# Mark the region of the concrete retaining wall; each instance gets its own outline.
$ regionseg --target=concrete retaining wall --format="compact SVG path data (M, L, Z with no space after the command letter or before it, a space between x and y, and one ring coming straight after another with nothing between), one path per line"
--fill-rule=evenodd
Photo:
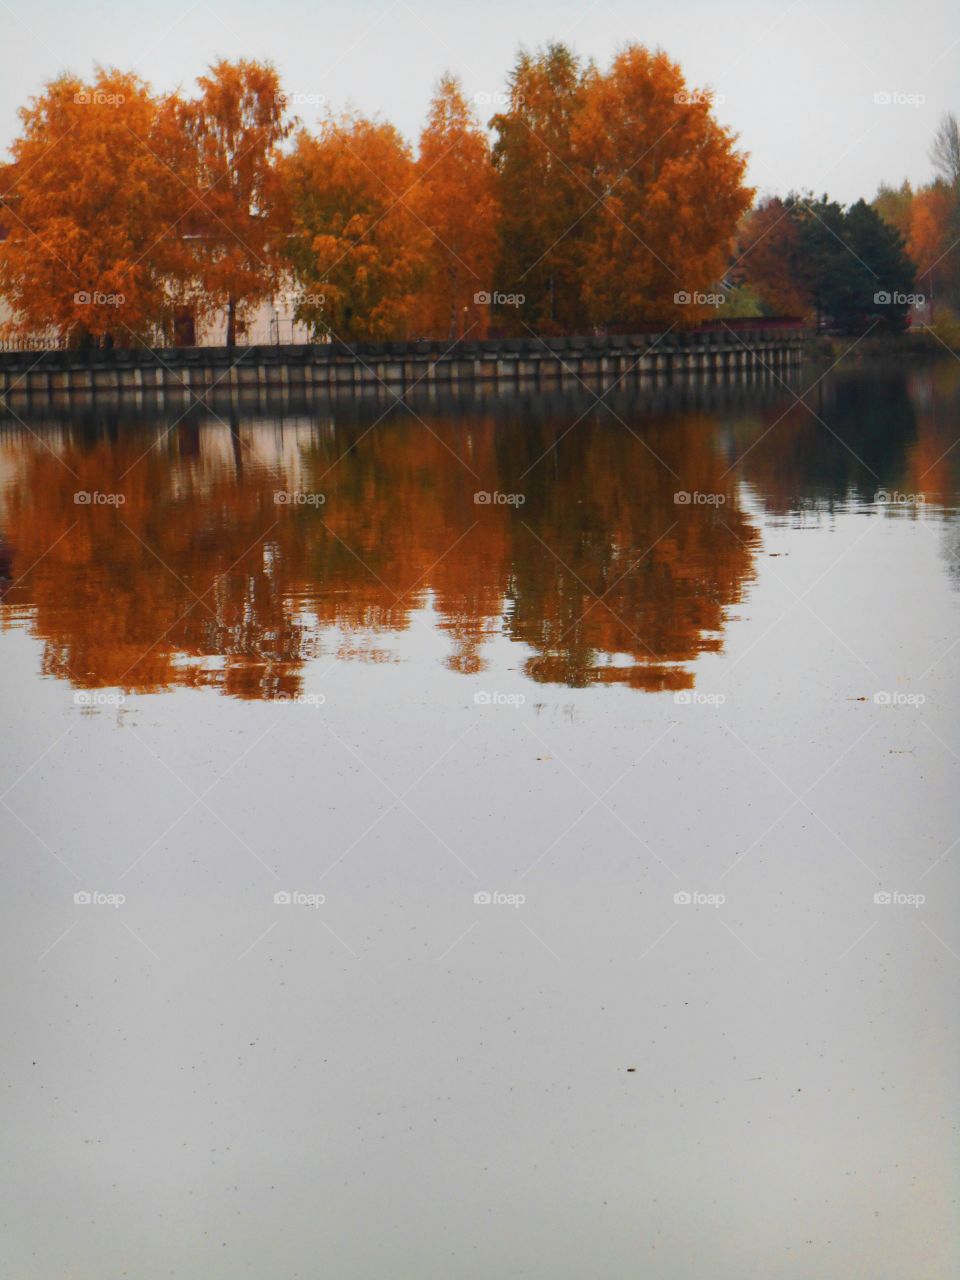
M245 391L272 388L302 391L311 388L347 392L382 387L404 390L433 382L451 386L471 382L556 385L580 379L609 381L652 374L715 374L744 371L780 371L802 363L804 333L753 330L732 332L650 334L612 337L470 341L454 344L439 342L342 344L233 348L182 348L0 353L0 395L16 398L78 393L169 392L199 395L214 389Z

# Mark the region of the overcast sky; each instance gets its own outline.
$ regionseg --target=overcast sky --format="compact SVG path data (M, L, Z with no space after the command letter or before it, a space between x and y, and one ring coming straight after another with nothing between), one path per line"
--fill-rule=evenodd
M874 194L880 180L923 182L931 177L927 153L931 134L944 110L960 111L960 3L956 0L924 0L924 4L866 0L711 0L583 0L579 3L538 0L348 0L339 4L314 0L108 0L100 4L37 0L0 0L0 36L6 54L0 88L0 134L5 147L18 129L16 109L62 69L88 76L95 61L141 72L157 89L192 88L195 77L216 56L273 59L291 93L320 96L336 110L348 105L389 118L411 139L418 134L433 84L446 68L459 73L469 94L498 92L520 44L532 48L550 39L560 39L604 65L618 46L631 40L662 47L681 64L690 85L709 85L723 97L716 114L740 134L741 146L750 153L750 179L763 193L811 188L846 201ZM318 109L301 105L297 112L310 124ZM875 103L878 92L902 97L902 102Z

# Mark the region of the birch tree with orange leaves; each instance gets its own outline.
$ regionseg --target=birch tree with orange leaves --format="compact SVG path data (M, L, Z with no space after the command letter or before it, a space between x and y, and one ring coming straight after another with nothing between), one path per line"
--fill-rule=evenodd
M143 339L166 322L174 300L169 281L177 277L183 262L182 245L172 229L178 215L178 184L162 157L169 150L172 119L168 101L159 101L140 77L112 69L99 69L89 84L67 74L47 84L43 93L21 109L22 133L11 145L13 159L0 178L0 215L6 235L0 242L0 290L14 314L5 327L8 336L57 336L74 345L100 341L122 345Z
M226 343L229 348L236 344L238 318L276 290L281 276L287 228L283 187L277 171L280 144L291 132L294 124L285 118L286 101L275 69L268 63L244 60L233 63L221 61L211 66L209 75L197 78L202 94L182 107L181 118L188 168L184 190L183 232L190 234L198 288L196 298L201 316L224 310L227 318Z
M427 278L420 296L418 323L422 333L452 338L468 333L485 334L490 312L489 300L493 287L498 207L489 141L464 97L459 80L447 74L441 79L431 103L427 122L421 136L416 170L417 178L408 201L411 211L428 229L431 237L427 254Z
M490 122L498 134L493 149L501 211L498 227L499 253L497 284L502 293L524 296L518 315L498 317L526 335L526 325L548 334L575 330L582 322L581 287L583 218L595 198L577 165L572 133L583 104L586 83L593 74L565 44L554 43L535 54L521 52L509 76L507 100Z
M394 126L352 114L323 121L316 137L302 130L283 166L292 213L291 263L303 289L297 317L313 325L318 332L345 339L406 338L414 334L421 290L426 278L430 233L406 203L417 176L411 150Z
M679 311L674 297L708 292L722 278L739 221L754 193L743 184L747 157L736 149L736 137L715 120L711 93L688 88L680 68L662 52L631 44L617 55L607 73L590 78L585 87L583 107L573 127L574 151L596 199L586 220L582 261L584 306L590 323L621 326L692 321L703 316L707 309L688 303Z
M960 226L956 195L944 181L937 181L917 191L911 204L908 243L912 258L917 264L919 277L925 293L933 299L949 302L960 307L960 268L954 251Z

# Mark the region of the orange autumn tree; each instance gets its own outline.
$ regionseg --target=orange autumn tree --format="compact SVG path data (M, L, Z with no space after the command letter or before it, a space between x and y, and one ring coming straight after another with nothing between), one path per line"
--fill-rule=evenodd
M497 322L526 335L526 326L553 333L576 330L582 323L582 219L596 197L578 169L572 134L583 105L585 86L594 73L567 46L556 42L532 55L522 50L508 79L508 92L503 107L490 121L497 134L493 149L500 205L497 286L503 294L524 296L524 304L497 316Z
M928 155L935 171L934 180L914 191L907 180L898 189L882 182L872 205L882 217L900 232L917 270L917 285L933 309L937 319L951 320L951 313L960 309L960 258L955 251L960 241L960 124L953 113L945 113L936 129Z
M758 204L742 221L738 236L734 267L760 299L767 313L777 315L805 316L810 310L811 300L803 279L800 261L801 248L796 224L787 205L778 197L769 197Z
M173 301L169 283L182 265L182 246L170 230L177 217L178 185L162 157L169 148L170 113L138 76L101 67L90 84L66 74L53 81L19 113L24 128L11 147L13 162L4 169L0 191L5 238L0 243L0 290L14 314L5 327L8 335L49 339L54 335L74 345L105 340L122 346L150 336L168 319Z
M316 332L354 340L404 339L414 335L421 292L427 273L430 233L407 203L417 175L410 149L393 125L351 114L323 121L317 136L300 131L293 152L283 164L293 227L288 253L302 289L297 318L314 326Z
M420 332L452 339L468 332L480 337L485 333L490 310L489 301L477 301L477 294L490 296L493 286L498 208L488 139L464 98L459 81L448 74L441 79L431 103L427 123L421 135L416 183L409 195L408 206L432 233L427 254L428 276L422 292L417 317Z
M285 100L275 69L268 63L244 60L233 63L221 60L212 66L208 76L199 77L200 97L183 105L180 125L187 143L183 230L191 235L200 317L222 309L227 317L226 345L235 346L238 323L256 305L275 291L281 276L286 225L283 187L277 172L280 145L294 125L285 119Z
M909 252L918 269L918 285L925 294L936 301L960 302L960 272L955 254L956 196L944 181L937 181L917 191L912 202L908 240Z
M723 274L738 223L754 193L744 185L746 157L735 149L735 136L714 119L711 94L687 88L681 69L664 54L631 44L617 55L609 71L587 81L583 107L573 128L574 152L595 194L594 207L585 220L582 262L584 304L591 323L623 326L694 321L706 312L693 305L675 306L675 295L710 291Z

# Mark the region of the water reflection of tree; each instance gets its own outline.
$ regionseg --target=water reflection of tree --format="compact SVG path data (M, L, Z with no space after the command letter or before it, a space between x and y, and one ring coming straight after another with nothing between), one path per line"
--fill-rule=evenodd
M925 495L928 503L952 505L960 482L960 450L953 447L957 437L956 408L960 387L960 365L948 359L897 365L871 363L834 372L805 397L809 409L786 398L784 403L761 406L737 417L727 448L731 464L742 458L742 474L770 511L785 513L811 508L830 511L851 502L872 503L879 489ZM813 384L819 372L811 369L804 384Z
M743 456L743 474L771 510L785 512L812 503L830 509L854 496L871 502L877 490L903 471L907 454L917 435L917 418L904 374L894 369L870 378L834 376L814 386L801 405L795 402L766 408L740 421L733 446L731 462Z
M374 414L335 415L300 431L295 443L270 420L205 421L194 411L169 431L120 417L72 420L42 443L25 431L7 431L0 446L8 480L1 525L17 581L5 596L5 618L24 617L44 643L44 670L82 685L117 685L136 690L210 684L241 697L273 697L298 691L302 664L323 649L383 657L382 632L410 628L415 611L430 603L451 644L448 665L463 673L482 669L487 638L499 629L530 648L525 668L533 679L576 685L611 680L642 688L686 688L696 654L719 646L726 612L749 580L755 532L739 509L709 414L692 410L644 418L620 405L623 424L601 410L589 413L568 435L569 411L503 416L474 408L453 414L418 407L419 421L401 410L368 432ZM324 493L323 506L275 504L276 490ZM75 504L76 491L124 494L120 507ZM524 495L523 506L474 504L476 490ZM677 490L723 495L723 505L675 504Z

